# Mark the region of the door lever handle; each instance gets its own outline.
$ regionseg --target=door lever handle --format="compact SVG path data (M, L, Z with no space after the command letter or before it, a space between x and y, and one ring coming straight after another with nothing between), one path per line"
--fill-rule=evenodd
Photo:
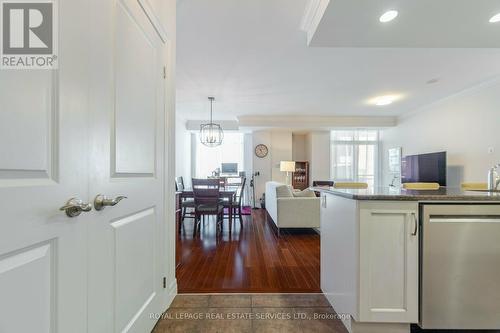
M58 210L64 211L68 217L74 217L78 216L83 212L87 212L91 211L92 207L89 203L85 203L80 199L74 198L69 199L66 204Z
M128 198L125 196L117 196L116 198L112 199L100 194L95 197L94 202L94 208L98 211L103 210L105 207L110 206L114 206L120 202L122 200Z

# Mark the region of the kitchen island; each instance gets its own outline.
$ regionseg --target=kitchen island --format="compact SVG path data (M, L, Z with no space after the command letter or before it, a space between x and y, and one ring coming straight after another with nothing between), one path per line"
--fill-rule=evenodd
M422 232L428 241L436 242L436 237L442 237L443 242L449 242L449 249L464 250L472 243L462 243L461 239L470 235L476 237L497 237L500 230L500 193L494 192L464 191L460 189L446 188L425 191L394 188L341 189L314 187L321 195L321 287L327 298L342 319L347 329L352 333L367 332L410 332L410 324L418 323L425 328L482 328L474 325L496 326L500 324L495 315L489 315L490 308L498 308L499 292L491 292L493 286L500 290L499 279L490 276L500 270L496 268L487 268L480 273L486 276L480 277L491 288L487 291L476 293L478 297L483 297L484 310L478 302L469 304L463 297L470 297L470 292L449 292L452 296L446 299L432 297L439 291L446 292L448 287L461 288L472 279L467 271L453 272L441 272L441 280L437 282L432 274L439 269L439 265L449 268L459 262L454 258L449 266L445 257L429 256L424 262L423 257L429 254L428 246L424 247ZM500 259L500 246L491 238L481 250L490 256L484 258L493 262ZM462 312L482 308L479 324ZM464 222L487 222L499 222L474 224L484 226L477 233ZM477 256L464 256L463 263L477 262ZM459 231L458 239L447 239L448 235L455 235L449 228ZM438 250L439 254L450 254L445 250Z

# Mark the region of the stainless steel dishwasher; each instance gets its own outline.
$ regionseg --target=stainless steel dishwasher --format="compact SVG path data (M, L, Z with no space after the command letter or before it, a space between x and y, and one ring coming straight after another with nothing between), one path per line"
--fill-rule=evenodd
M420 286L420 326L425 329L500 329L500 204L426 204L421 206L422 231L420 262L421 273Z

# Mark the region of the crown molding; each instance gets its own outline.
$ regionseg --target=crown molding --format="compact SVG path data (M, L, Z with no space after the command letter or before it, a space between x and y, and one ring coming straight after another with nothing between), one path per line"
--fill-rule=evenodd
M239 125L237 121L227 120L217 121L219 120L213 120L213 122L219 124L225 132L226 131L235 131L239 130ZM190 120L186 121L186 129L189 131L199 131L202 124L206 124L208 120Z
M300 26L300 30L307 32L307 45L309 45L324 14L331 0L309 0L302 18Z
M238 120L240 128L263 129L278 129L282 128L299 130L302 129L308 129L312 130L342 128L348 127L353 128L376 128L393 127L397 125L397 117L364 117L358 116L354 117L340 116L239 116Z

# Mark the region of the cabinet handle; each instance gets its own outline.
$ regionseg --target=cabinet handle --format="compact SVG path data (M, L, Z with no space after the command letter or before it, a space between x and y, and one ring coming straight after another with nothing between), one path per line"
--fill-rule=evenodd
M326 209L327 205L326 195L323 195L322 198L322 205L324 209L325 207Z
M418 231L418 224L417 217L415 212L412 212L411 215L413 216L414 222L414 230L411 235L414 236L416 236Z

